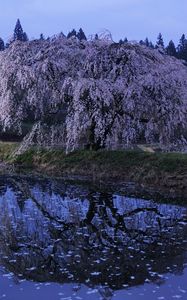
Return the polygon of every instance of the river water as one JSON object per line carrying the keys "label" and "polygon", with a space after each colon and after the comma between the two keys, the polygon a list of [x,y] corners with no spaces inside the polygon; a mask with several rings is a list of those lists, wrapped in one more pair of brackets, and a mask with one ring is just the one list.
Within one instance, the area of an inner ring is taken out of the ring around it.
{"label": "river water", "polygon": [[187,208],[180,206],[131,197],[85,185],[74,184],[56,180],[31,179],[24,177],[8,177],[0,179],[0,299],[15,300],[60,300],[83,299],[88,300],[106,299],[156,300],[187,299]]}

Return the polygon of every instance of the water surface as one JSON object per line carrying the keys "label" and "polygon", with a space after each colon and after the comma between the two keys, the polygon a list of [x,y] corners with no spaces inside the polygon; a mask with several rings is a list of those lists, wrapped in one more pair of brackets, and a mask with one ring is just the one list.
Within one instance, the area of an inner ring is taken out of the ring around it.
{"label": "water surface", "polygon": [[66,182],[12,177],[0,179],[0,299],[17,300],[46,299],[60,300],[83,299],[114,299],[118,300],[127,299],[153,299],[187,299],[187,208],[170,204],[162,204],[149,200],[138,199],[115,193],[103,192],[88,186],[83,186]]}

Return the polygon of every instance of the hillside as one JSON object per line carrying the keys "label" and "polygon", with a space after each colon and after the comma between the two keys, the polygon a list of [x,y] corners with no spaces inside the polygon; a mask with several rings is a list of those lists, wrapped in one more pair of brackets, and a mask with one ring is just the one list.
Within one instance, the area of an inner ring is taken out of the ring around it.
{"label": "hillside", "polygon": [[15,42],[6,50],[0,53],[0,114],[1,136],[8,135],[18,137],[25,137],[19,152],[26,150],[30,145],[39,145],[43,147],[62,147],[67,152],[80,148],[93,149],[103,148],[112,149],[125,148],[135,144],[155,143],[165,150],[187,150],[187,68],[183,62],[167,55],[160,49],[154,50],[138,44],[128,43],[121,45],[103,40],[87,41],[81,42],[75,39],[68,39],[62,36],[57,36],[45,41]]}

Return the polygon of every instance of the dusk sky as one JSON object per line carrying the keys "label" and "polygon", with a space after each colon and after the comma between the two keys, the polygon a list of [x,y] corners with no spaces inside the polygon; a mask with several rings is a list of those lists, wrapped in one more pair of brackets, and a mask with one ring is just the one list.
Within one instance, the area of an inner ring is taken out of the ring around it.
{"label": "dusk sky", "polygon": [[65,34],[73,28],[79,29],[81,26],[88,35],[99,32],[103,29],[108,29],[112,33],[114,40],[118,40],[127,36],[129,40],[137,40],[144,39],[147,35],[154,43],[159,32],[162,32],[165,41],[172,39],[177,43],[183,32],[187,34],[187,0],[5,0],[1,0],[0,15],[0,36],[7,40],[11,35],[15,25],[17,18],[20,18],[23,27],[30,38],[34,37],[38,37],[40,33],[44,33],[46,37],[63,31]]}

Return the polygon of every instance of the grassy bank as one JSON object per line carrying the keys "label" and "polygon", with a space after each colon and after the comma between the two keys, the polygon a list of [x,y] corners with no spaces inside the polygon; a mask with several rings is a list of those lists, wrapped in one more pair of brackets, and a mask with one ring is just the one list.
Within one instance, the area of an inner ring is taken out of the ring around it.
{"label": "grassy bank", "polygon": [[89,176],[96,180],[102,180],[113,179],[123,181],[132,181],[148,185],[162,187],[175,190],[178,189],[187,193],[187,154],[171,153],[149,153],[141,151],[77,151],[67,155],[62,151],[58,150],[54,151],[40,150],[31,149],[14,160],[14,163],[21,168],[27,168],[34,169],[40,172],[44,172],[49,174],[64,175],[72,175]]}
{"label": "grassy bank", "polygon": [[29,170],[38,172],[42,174],[58,176],[86,176],[92,179],[101,181],[114,180],[120,182],[131,181],[142,184],[146,186],[151,186],[159,189],[162,188],[167,189],[171,192],[179,192],[187,195],[187,154],[175,153],[150,153],[139,150],[135,151],[130,150],[118,151],[108,151],[104,150],[96,151],[76,151],[67,155],[61,150],[45,150],[31,149],[23,154],[13,158],[11,154],[13,153],[17,145],[13,144],[8,144],[4,145],[0,144],[0,160],[8,163],[14,165],[14,169],[21,172]]}

